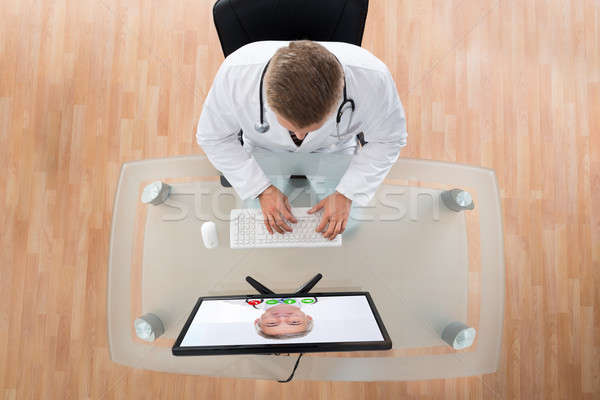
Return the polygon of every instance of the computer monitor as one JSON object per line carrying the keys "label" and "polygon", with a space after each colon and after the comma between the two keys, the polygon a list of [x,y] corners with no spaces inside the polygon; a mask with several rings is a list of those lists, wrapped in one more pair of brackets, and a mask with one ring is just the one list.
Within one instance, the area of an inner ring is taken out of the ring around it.
{"label": "computer monitor", "polygon": [[284,294],[206,297],[199,299],[172,348],[172,353],[177,356],[201,355],[256,354],[352,351],[363,350],[385,350],[391,348],[392,343],[379,314],[368,292],[343,292],[339,293]]}

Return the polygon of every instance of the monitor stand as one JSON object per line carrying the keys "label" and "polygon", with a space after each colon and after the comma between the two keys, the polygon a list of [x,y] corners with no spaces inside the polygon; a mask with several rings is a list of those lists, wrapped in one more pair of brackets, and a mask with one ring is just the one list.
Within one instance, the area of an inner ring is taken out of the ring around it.
{"label": "monitor stand", "polygon": [[[316,275],[299,289],[294,294],[308,294],[311,289],[316,285],[323,276],[321,273],[319,273]],[[247,275],[246,280],[255,290],[262,294],[276,294],[274,292],[262,284],[251,277]]]}

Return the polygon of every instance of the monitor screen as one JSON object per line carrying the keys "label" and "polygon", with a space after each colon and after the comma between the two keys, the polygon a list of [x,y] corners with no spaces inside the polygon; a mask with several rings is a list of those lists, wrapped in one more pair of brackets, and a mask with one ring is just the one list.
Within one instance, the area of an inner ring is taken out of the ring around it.
{"label": "monitor screen", "polygon": [[[267,352],[270,346],[287,345],[311,345],[303,351],[332,351],[331,346],[322,346],[326,344],[334,344],[345,351],[349,350],[368,349],[369,343],[375,349],[386,348],[389,338],[368,293],[348,294],[344,293],[334,294],[243,296],[228,298],[206,298],[200,299],[174,347],[180,350],[191,349],[203,349],[212,350],[209,354],[227,354],[227,350],[246,346],[251,354],[258,346],[261,353]],[[288,352],[294,352],[292,347],[288,347]]]}

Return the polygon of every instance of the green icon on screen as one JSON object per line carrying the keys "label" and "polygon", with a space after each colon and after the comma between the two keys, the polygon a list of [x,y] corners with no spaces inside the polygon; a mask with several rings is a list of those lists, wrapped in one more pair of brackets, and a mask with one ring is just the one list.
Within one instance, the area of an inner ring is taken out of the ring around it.
{"label": "green icon on screen", "polygon": [[269,304],[277,304],[278,302],[278,300],[270,299],[272,300],[267,300],[266,303]]}
{"label": "green icon on screen", "polygon": [[284,303],[289,304],[293,304],[297,302],[293,299],[286,299],[285,298]]}
{"label": "green icon on screen", "polygon": [[301,302],[304,303],[308,303],[306,304],[313,303],[316,301],[314,299],[302,299]]}

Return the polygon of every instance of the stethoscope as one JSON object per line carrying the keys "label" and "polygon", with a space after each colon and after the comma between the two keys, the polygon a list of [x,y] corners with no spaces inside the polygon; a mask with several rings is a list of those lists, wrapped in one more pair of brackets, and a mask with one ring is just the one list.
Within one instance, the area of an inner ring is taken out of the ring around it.
{"label": "stethoscope", "polygon": [[[343,97],[343,101],[338,109],[336,119],[336,132],[338,140],[342,140],[342,136],[348,135],[348,130],[352,123],[352,119],[355,109],[355,104],[353,100],[347,97],[345,76],[344,75]],[[260,113],[260,122],[255,123],[255,130],[259,133],[263,134],[270,130],[270,126],[269,122],[264,120],[263,90],[263,82],[266,71],[270,62],[270,59],[263,69],[260,80],[259,91]],[[350,109],[350,117],[346,131],[343,135],[340,135],[339,127],[343,113],[348,109]]]}

